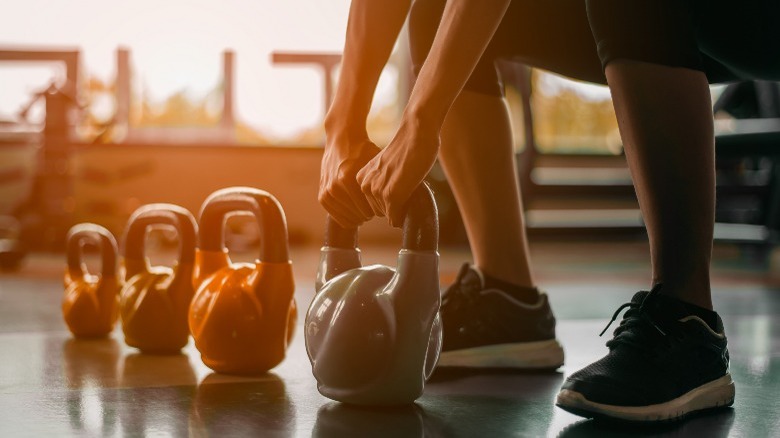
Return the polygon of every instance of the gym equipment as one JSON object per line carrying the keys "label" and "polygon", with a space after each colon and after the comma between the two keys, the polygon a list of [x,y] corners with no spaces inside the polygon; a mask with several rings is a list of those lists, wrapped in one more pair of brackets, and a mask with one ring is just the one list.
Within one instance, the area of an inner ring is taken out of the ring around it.
{"label": "gym equipment", "polygon": [[[118,315],[118,303],[119,281],[116,274],[117,246],[115,239],[111,233],[103,227],[92,223],[82,223],[72,227],[67,234],[67,267],[64,277],[64,296],[62,304],[63,317],[69,329],[75,337],[86,338],[106,336],[112,331]],[[82,260],[83,248],[86,244],[96,246],[101,252],[101,272],[97,275],[90,274]]]}
{"label": "gym equipment", "polygon": [[[189,335],[187,314],[194,291],[192,283],[197,227],[194,217],[188,210],[173,204],[150,204],[141,207],[135,211],[129,220],[123,243],[125,274],[125,283],[121,291],[120,310],[126,343],[146,353],[165,354],[175,354],[188,343]],[[147,230],[155,226],[167,226],[176,229],[180,245],[178,260],[172,268],[161,266],[150,266],[144,252]]]}
{"label": "gym equipment", "polygon": [[[195,281],[197,291],[190,308],[189,325],[204,364],[215,371],[228,374],[258,374],[266,372],[280,363],[293,336],[297,317],[292,266],[288,253],[287,225],[283,210],[277,200],[266,191],[245,187],[234,187],[217,191],[208,197],[201,209],[199,243],[196,254]],[[224,232],[227,216],[241,213],[254,215],[259,225],[261,240],[259,260],[254,263],[232,263],[224,243]]]}
{"label": "gym equipment", "polygon": [[433,195],[427,184],[423,184],[411,196],[403,228],[403,245],[398,257],[398,267],[394,269],[383,265],[361,266],[356,229],[345,230],[329,217],[316,283],[317,292],[308,310],[304,326],[306,346],[320,393],[336,401],[367,405],[392,405],[412,402],[422,394],[424,383],[433,371],[441,349],[442,330],[439,313],[440,299],[438,268],[438,215]]}

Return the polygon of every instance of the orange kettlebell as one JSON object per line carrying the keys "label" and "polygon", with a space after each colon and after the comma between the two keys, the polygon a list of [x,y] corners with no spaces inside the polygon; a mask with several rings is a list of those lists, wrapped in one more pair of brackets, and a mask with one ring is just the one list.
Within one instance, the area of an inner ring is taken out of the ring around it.
{"label": "orange kettlebell", "polygon": [[[119,282],[116,273],[117,245],[114,237],[108,230],[101,226],[89,223],[72,226],[67,236],[67,267],[64,278],[65,291],[62,306],[63,317],[70,331],[77,337],[97,337],[106,336],[112,331],[118,315],[118,300]],[[101,272],[98,276],[90,274],[82,260],[82,248],[86,245],[93,245],[99,248],[102,261]]]}
{"label": "orange kettlebell", "polygon": [[[171,204],[149,204],[141,207],[134,212],[128,223],[123,243],[125,270],[125,283],[121,291],[120,310],[126,343],[147,353],[176,353],[187,344],[189,336],[187,314],[194,292],[192,281],[197,227],[194,217],[187,209]],[[172,226],[177,232],[180,244],[178,261],[172,268],[160,266],[150,266],[144,252],[147,231],[151,226]]]}
{"label": "orange kettlebell", "polygon": [[[200,229],[195,271],[196,293],[190,308],[189,325],[197,348],[201,353],[203,362],[210,368],[218,372],[232,374],[258,374],[268,371],[282,361],[293,335],[297,316],[292,265],[289,259],[286,220],[281,206],[273,196],[264,191],[246,187],[235,187],[216,191],[205,201],[200,214]],[[224,229],[227,216],[238,213],[251,213],[258,221],[261,238],[260,258],[254,263],[232,263],[224,243]]]}

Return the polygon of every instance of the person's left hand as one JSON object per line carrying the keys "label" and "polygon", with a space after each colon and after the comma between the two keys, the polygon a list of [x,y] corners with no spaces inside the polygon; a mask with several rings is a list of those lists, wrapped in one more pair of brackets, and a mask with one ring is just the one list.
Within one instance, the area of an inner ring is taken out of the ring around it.
{"label": "person's left hand", "polygon": [[427,132],[418,125],[413,127],[411,123],[402,123],[392,141],[357,173],[357,181],[376,216],[386,216],[392,227],[402,227],[406,211],[406,205],[412,193],[427,175],[435,162],[440,143],[438,130]]}

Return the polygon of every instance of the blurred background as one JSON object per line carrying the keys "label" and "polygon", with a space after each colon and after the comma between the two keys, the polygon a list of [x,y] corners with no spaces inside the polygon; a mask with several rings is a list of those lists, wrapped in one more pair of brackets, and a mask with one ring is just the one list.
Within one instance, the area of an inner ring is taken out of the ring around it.
{"label": "blurred background", "polygon": [[[98,222],[120,236],[128,216],[139,206],[151,202],[173,202],[196,212],[210,192],[229,185],[252,185],[272,192],[285,207],[292,244],[319,245],[325,216],[316,199],[324,134],[321,123],[337,78],[349,0],[227,1],[178,0],[121,2],[98,0],[59,2],[32,0],[5,5],[0,21],[0,216],[0,235],[6,247],[53,251],[62,247],[66,230],[75,222]],[[518,169],[532,237],[644,239],[642,223],[626,166],[608,89],[574,81],[509,62],[498,66],[506,83],[515,132]],[[780,227],[780,169],[777,158],[780,105],[777,83],[757,82],[712,87],[717,121],[719,157],[718,240],[746,244],[763,252],[774,247]],[[369,133],[381,147],[391,138],[412,84],[406,36],[404,32],[382,76],[369,120]],[[467,244],[458,213],[441,170],[435,167],[429,177],[439,201],[443,244],[462,246]],[[397,242],[397,233],[378,219],[360,231],[365,242]],[[256,230],[237,219],[230,227],[251,244]]]}
{"label": "blurred background", "polygon": [[[314,1],[295,0],[278,4],[265,1],[251,2],[230,1],[219,5],[208,1],[137,2],[131,5],[93,0],[81,0],[60,5],[39,0],[14,4],[1,20],[0,40],[6,48],[78,51],[76,84],[86,111],[79,127],[86,139],[98,126],[115,121],[120,102],[129,126],[136,129],[159,127],[214,127],[222,116],[226,80],[234,84],[231,106],[235,124],[234,141],[239,144],[266,145],[321,144],[321,123],[326,96],[321,70],[274,64],[272,53],[282,51],[337,54],[343,47],[349,0]],[[577,149],[615,151],[616,143],[614,119],[606,88],[571,83],[543,73],[536,81],[541,92],[534,104],[536,111],[545,113],[539,128],[540,146],[549,151]],[[22,65],[6,63],[0,71],[0,115],[12,121],[35,93],[52,81],[59,84],[68,77],[67,65],[42,58],[39,63]],[[371,129],[380,144],[388,139],[405,96],[408,64],[405,35],[383,76],[376,95]],[[231,77],[226,78],[222,54],[227,50],[239,55],[231,61]],[[27,122],[42,123],[45,113],[36,107],[26,114]],[[126,87],[128,101],[116,102],[118,87]],[[121,68],[119,50],[125,50],[128,64]],[[124,141],[124,133],[115,133],[105,140]],[[574,117],[578,109],[588,108],[585,118]]]}

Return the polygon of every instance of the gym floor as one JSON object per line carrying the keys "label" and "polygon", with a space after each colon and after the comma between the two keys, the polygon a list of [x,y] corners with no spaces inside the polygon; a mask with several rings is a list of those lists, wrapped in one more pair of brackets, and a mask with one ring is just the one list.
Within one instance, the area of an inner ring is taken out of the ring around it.
{"label": "gym floor", "polygon": [[[759,437],[780,435],[780,302],[780,269],[777,250],[768,261],[755,251],[730,245],[716,245],[713,277],[715,306],[725,321],[732,360],[730,368],[738,389],[734,407],[660,428],[629,428],[587,421],[554,407],[554,398],[565,376],[605,354],[605,338],[597,336],[617,307],[647,285],[648,265],[646,244],[633,242],[579,243],[538,242],[532,245],[537,282],[549,293],[558,321],[558,335],[566,351],[566,365],[555,373],[480,372],[439,369],[427,385],[424,395],[413,405],[399,409],[361,409],[335,403],[319,395],[304,348],[301,321],[286,360],[268,374],[251,379],[217,375],[203,365],[192,342],[178,356],[147,356],[125,345],[119,328],[107,340],[77,341],[68,333],[60,314],[64,257],[57,254],[32,255],[20,272],[0,276],[0,436],[248,436],[387,437],[612,436],[656,436]],[[292,255],[297,284],[296,300],[305,309],[311,299],[318,252],[316,248],[293,248]],[[449,285],[468,252],[442,248],[441,285]],[[396,248],[364,248],[365,261],[393,264]]]}

